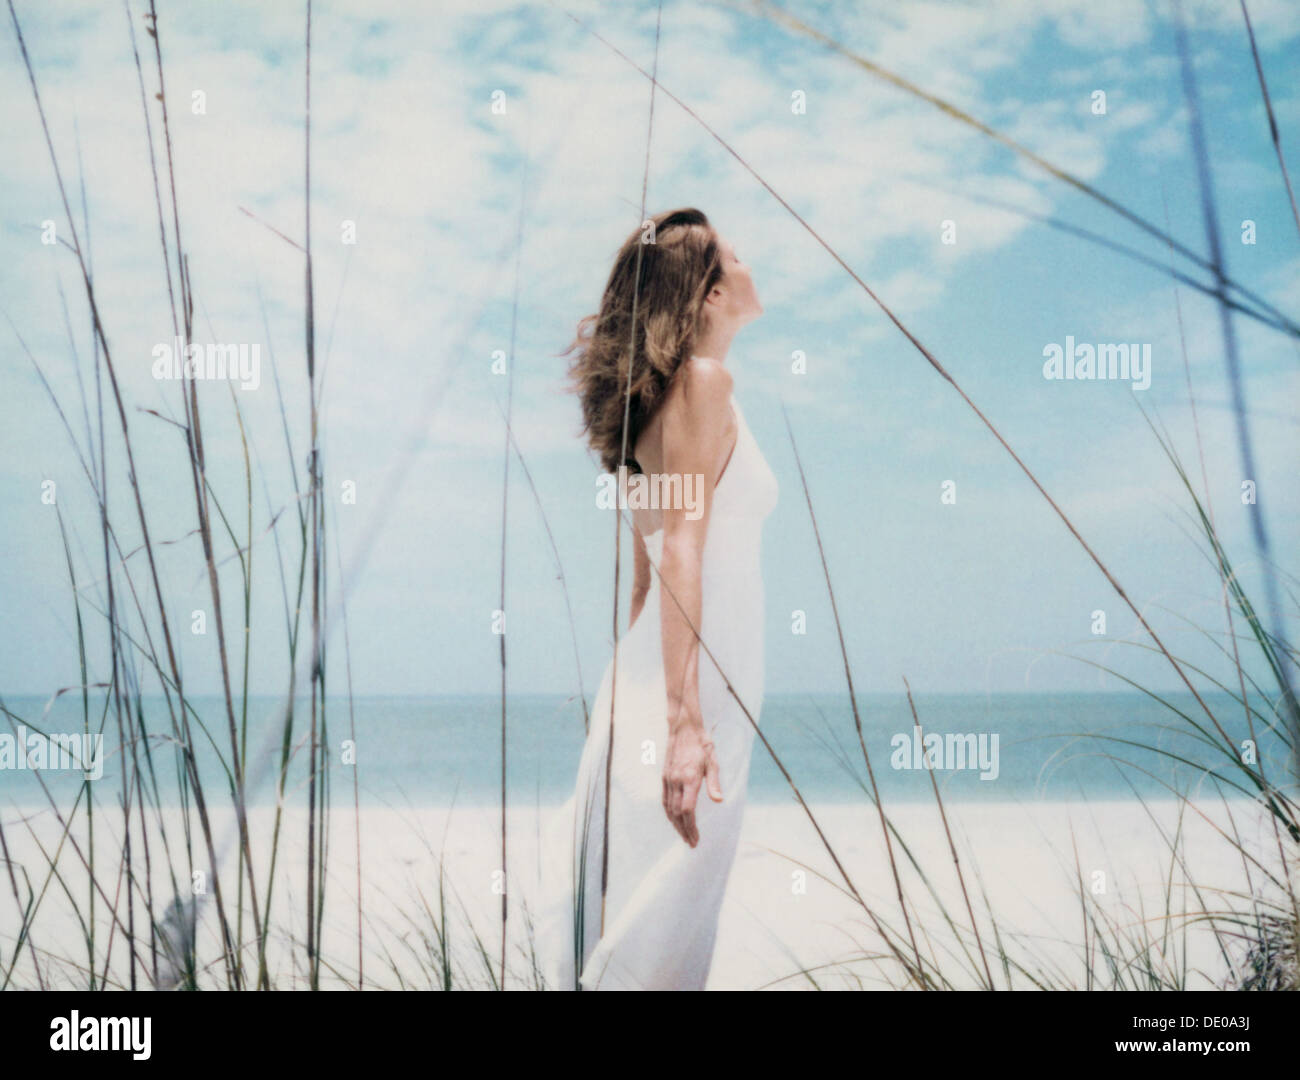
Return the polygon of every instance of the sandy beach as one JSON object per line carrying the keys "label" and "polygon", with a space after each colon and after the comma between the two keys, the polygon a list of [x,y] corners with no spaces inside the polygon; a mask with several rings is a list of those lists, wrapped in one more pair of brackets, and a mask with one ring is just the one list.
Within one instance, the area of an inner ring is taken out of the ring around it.
{"label": "sandy beach", "polygon": [[[1252,866],[1226,838],[1234,833],[1224,803],[1167,801],[1143,805],[1136,802],[954,803],[945,807],[980,938],[976,941],[940,813],[933,804],[899,803],[888,812],[905,845],[893,844],[918,950],[935,961],[952,987],[978,987],[986,958],[999,986],[1086,986],[1082,888],[1090,895],[1092,966],[1104,968],[1096,922],[1131,940],[1168,936],[1164,946],[1187,970],[1187,988],[1211,989],[1229,972],[1214,932],[1176,917],[1182,910],[1250,910],[1249,896],[1269,892],[1261,866],[1276,870],[1277,846],[1271,826],[1250,801],[1228,804],[1243,846],[1260,861]],[[415,808],[361,807],[362,956],[358,956],[356,825],[351,807],[334,807],[329,818],[323,985],[356,986],[360,966],[366,988],[438,987],[442,978],[438,924],[446,925],[456,985],[488,987],[500,947],[500,820],[498,807]],[[899,965],[886,959],[871,916],[851,895],[801,807],[750,804],[721,919],[709,989],[889,987],[900,983]],[[908,938],[876,810],[868,805],[813,805],[813,812],[863,900],[880,922]],[[284,811],[268,960],[275,986],[304,986],[306,812],[296,807]],[[536,986],[528,946],[539,881],[538,827],[551,808],[513,809],[509,816],[509,987]],[[49,985],[85,985],[86,942],[67,896],[57,884],[47,888],[30,939]],[[11,857],[39,893],[61,830],[50,811],[8,809],[2,815]],[[105,898],[115,894],[121,816],[102,809],[95,815],[97,870],[104,892],[96,897],[97,953],[101,958],[111,929]],[[214,986],[223,976],[210,887],[201,906],[200,948]],[[233,813],[213,811],[228,907],[234,887]],[[260,869],[268,864],[275,810],[262,806],[248,812],[254,857]],[[66,843],[59,858],[60,874],[85,911],[87,883],[78,854]],[[154,824],[150,830],[156,911],[172,896]],[[11,895],[0,901],[6,965],[12,953],[18,924]],[[125,981],[127,967],[122,926],[117,927],[110,978]],[[30,950],[24,949],[13,983],[36,986]],[[167,811],[168,839],[175,854],[182,840],[179,814]],[[1178,861],[1169,852],[1181,811],[1183,821]],[[72,830],[82,853],[87,851],[84,817]],[[1221,938],[1231,956],[1240,956],[1241,944]],[[440,854],[447,916],[439,899]],[[998,939],[1009,960],[1004,968],[994,943]],[[137,953],[148,964],[147,937]]]}

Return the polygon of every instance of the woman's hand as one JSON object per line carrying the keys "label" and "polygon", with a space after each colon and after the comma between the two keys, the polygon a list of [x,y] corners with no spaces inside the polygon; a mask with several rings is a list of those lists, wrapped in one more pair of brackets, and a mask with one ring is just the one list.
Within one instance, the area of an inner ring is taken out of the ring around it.
{"label": "woman's hand", "polygon": [[669,820],[692,848],[700,842],[695,820],[695,808],[701,785],[706,783],[709,796],[717,803],[723,800],[714,745],[708,738],[698,715],[692,720],[685,720],[671,728],[663,772],[663,805]]}

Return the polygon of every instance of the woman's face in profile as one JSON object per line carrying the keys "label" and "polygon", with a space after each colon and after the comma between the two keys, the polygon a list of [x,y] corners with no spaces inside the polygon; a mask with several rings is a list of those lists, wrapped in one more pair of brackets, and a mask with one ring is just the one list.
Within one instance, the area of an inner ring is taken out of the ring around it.
{"label": "woman's face in profile", "polygon": [[716,288],[723,294],[717,298],[720,305],[720,314],[740,324],[748,323],[762,314],[763,309],[759,299],[749,266],[739,260],[733,245],[725,236],[717,234],[723,262],[723,279]]}

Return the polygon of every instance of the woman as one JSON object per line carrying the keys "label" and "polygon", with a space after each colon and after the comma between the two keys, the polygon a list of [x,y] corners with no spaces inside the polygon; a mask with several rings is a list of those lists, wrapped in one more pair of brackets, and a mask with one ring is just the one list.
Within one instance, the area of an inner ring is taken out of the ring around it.
{"label": "woman", "polygon": [[[760,525],[777,500],[777,484],[734,401],[727,357],[734,334],[762,312],[749,269],[698,209],[661,213],[622,245],[597,314],[581,321],[570,372],[582,406],[585,433],[606,471],[657,490],[661,498],[630,499],[634,566],[630,628],[621,639],[598,692],[573,798],[558,815],[544,869],[553,875],[539,939],[548,986],[567,989],[702,989],[709,973],[721,901],[739,837],[753,738],[763,695],[763,600],[759,555]],[[604,844],[606,763],[614,712],[608,850]],[[629,401],[628,352],[636,337]],[[607,887],[602,904],[602,863],[607,856]]]}

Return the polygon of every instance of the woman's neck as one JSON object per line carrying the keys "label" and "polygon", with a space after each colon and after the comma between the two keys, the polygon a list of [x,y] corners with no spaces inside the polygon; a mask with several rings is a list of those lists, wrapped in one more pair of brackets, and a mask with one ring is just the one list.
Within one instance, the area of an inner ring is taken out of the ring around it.
{"label": "woman's neck", "polygon": [[724,364],[732,341],[736,333],[737,327],[711,326],[705,329],[695,343],[693,350],[694,355],[708,357]]}

